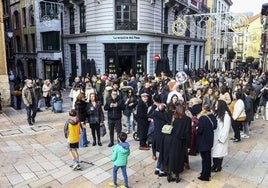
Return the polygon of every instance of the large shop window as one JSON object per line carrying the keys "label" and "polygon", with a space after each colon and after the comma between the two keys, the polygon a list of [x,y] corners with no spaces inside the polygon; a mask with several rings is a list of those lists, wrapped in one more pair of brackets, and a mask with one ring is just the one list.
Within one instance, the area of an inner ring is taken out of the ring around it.
{"label": "large shop window", "polygon": [[57,78],[57,76],[60,72],[61,65],[60,61],[46,61],[48,60],[44,61],[45,79],[48,79],[53,80]]}
{"label": "large shop window", "polygon": [[106,61],[105,69],[106,73],[115,74],[119,75],[120,76],[125,73],[131,75],[137,73],[142,75],[145,71],[146,73],[147,59],[147,45],[149,44],[105,44],[105,63]]}
{"label": "large shop window", "polygon": [[53,32],[43,32],[42,34],[43,50],[60,50],[60,32],[56,31],[51,31]]}
{"label": "large shop window", "polygon": [[137,0],[116,0],[115,3],[115,8],[116,6],[115,12],[116,18],[115,23],[115,29],[118,30],[137,30]]}

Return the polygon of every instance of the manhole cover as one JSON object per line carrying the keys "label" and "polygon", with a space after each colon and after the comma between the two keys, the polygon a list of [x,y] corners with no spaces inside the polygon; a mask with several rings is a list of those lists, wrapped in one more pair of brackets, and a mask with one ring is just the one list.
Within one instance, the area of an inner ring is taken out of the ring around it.
{"label": "manhole cover", "polygon": [[11,129],[7,130],[4,130],[0,131],[0,135],[3,136],[9,136],[18,135],[23,133],[21,130],[17,129]]}
{"label": "manhole cover", "polygon": [[31,127],[32,130],[36,132],[39,132],[53,129],[53,128],[47,125],[37,125],[39,126],[35,126]]}

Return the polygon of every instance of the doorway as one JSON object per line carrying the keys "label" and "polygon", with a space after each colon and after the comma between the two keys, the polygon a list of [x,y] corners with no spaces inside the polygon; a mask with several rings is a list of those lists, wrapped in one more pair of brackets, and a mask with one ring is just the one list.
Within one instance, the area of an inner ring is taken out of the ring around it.
{"label": "doorway", "polygon": [[125,72],[127,74],[131,73],[130,72],[130,70],[133,66],[134,58],[134,56],[125,55],[123,56],[119,56],[118,61],[118,75],[120,76]]}

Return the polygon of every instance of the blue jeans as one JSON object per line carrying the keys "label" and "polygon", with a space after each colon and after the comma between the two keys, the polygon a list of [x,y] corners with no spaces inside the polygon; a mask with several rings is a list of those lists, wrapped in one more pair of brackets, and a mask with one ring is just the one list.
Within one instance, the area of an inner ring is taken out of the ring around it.
{"label": "blue jeans", "polygon": [[163,169],[161,161],[159,159],[159,157],[158,157],[156,169],[157,169],[162,172],[163,172]]}
{"label": "blue jeans", "polygon": [[117,172],[120,167],[122,172],[122,173],[124,180],[124,184],[127,188],[128,186],[128,178],[126,170],[126,166],[114,166],[113,169],[113,181],[116,186],[117,184]]}
{"label": "blue jeans", "polygon": [[134,120],[133,113],[131,113],[130,116],[125,116],[126,120],[126,123],[127,131],[130,131],[132,127],[132,131],[135,131],[134,124]]}

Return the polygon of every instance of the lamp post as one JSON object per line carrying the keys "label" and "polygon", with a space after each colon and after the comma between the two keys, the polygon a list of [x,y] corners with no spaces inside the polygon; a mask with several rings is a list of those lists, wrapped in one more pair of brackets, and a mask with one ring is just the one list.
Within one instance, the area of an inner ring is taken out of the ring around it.
{"label": "lamp post", "polygon": [[[14,69],[12,69],[13,67],[12,63],[13,51],[13,31],[11,29],[7,29],[6,32],[6,34],[9,40],[8,39],[7,48],[7,56],[6,54],[7,62],[7,67],[9,71]],[[14,98],[13,94],[14,88],[14,83],[11,79],[10,77],[10,92],[11,106],[14,107]]]}

